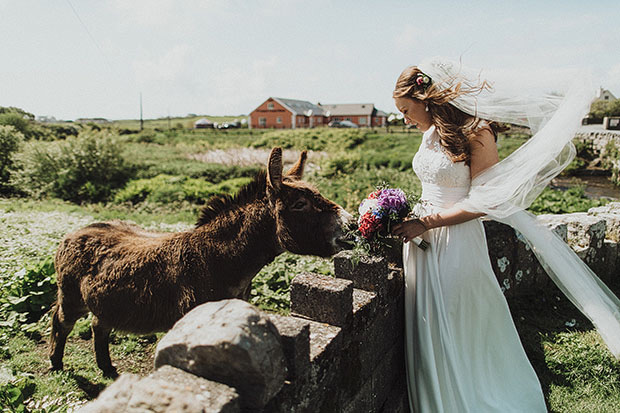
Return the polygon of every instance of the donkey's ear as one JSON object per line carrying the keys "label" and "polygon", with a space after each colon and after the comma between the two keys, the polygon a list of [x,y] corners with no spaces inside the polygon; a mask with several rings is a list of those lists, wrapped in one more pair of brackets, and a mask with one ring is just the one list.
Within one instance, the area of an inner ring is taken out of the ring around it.
{"label": "donkey's ear", "polygon": [[279,190],[282,183],[282,149],[278,147],[272,149],[269,157],[268,166],[267,182],[268,186],[276,190]]}
{"label": "donkey's ear", "polygon": [[302,178],[306,160],[307,160],[307,151],[305,150],[303,151],[302,151],[298,160],[294,166],[287,172],[287,176],[297,180],[299,180]]}

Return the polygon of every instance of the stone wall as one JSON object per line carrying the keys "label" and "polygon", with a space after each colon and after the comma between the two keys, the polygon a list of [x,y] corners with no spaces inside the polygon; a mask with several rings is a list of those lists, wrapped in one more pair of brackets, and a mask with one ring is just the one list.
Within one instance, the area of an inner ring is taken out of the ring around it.
{"label": "stone wall", "polygon": [[[94,401],[82,408],[83,412],[131,411],[184,412],[408,412],[404,347],[403,274],[396,261],[381,257],[354,257],[351,252],[342,252],[334,258],[335,278],[309,273],[297,274],[291,286],[291,316],[283,316],[265,313],[240,300],[228,300],[203,304],[186,315],[158,344],[155,357],[155,372],[144,378],[125,373]],[[569,243],[583,260],[609,284],[620,283],[618,244],[620,240],[620,202],[586,212],[540,218]],[[506,225],[488,220],[484,222],[492,266],[506,295],[526,294],[548,288],[551,284],[522,236]]]}
{"label": "stone wall", "polygon": [[595,153],[598,157],[597,161],[602,166],[612,172],[612,179],[616,184],[620,184],[620,131],[606,130],[598,130],[594,131],[589,131],[579,132],[575,135],[575,139],[591,145]]}

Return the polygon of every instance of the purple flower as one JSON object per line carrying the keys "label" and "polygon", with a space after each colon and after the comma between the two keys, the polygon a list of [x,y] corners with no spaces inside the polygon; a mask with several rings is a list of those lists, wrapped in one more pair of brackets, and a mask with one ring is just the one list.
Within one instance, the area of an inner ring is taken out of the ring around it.
{"label": "purple flower", "polygon": [[379,207],[384,209],[390,212],[398,212],[407,207],[407,201],[406,197],[404,193],[401,189],[394,189],[390,188],[388,189],[383,189],[377,198]]}

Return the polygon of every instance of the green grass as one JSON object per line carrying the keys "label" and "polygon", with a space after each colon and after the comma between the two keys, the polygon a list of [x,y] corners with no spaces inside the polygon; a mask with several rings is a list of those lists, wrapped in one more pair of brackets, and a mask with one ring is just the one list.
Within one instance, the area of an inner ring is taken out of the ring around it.
{"label": "green grass", "polygon": [[[142,186],[154,192],[161,189],[160,195],[128,202],[119,198],[117,202],[78,205],[53,199],[34,200],[15,198],[0,198],[0,225],[4,229],[0,241],[0,281],[3,287],[11,283],[17,271],[53,255],[59,241],[64,234],[95,221],[118,219],[129,220],[153,230],[180,231],[192,227],[202,204],[213,187],[249,177],[265,165],[231,166],[204,163],[188,157],[214,149],[269,148],[276,145],[295,150],[311,149],[326,155],[318,158],[305,179],[316,185],[325,196],[339,203],[351,212],[355,212],[361,200],[382,181],[419,195],[422,186],[411,170],[411,160],[420,143],[421,135],[418,131],[394,130],[390,133],[380,130],[335,130],[327,128],[285,131],[261,130],[195,131],[179,130],[167,131],[167,119],[147,122],[145,132],[120,136],[125,156],[138,166],[136,176],[115,194],[137,194]],[[554,412],[585,411],[612,411],[620,402],[618,363],[600,343],[600,337],[583,320],[579,329],[567,329],[563,323],[568,318],[579,317],[569,309],[562,313],[546,302],[538,301],[532,304],[510,303],[517,326]],[[65,360],[66,371],[48,373],[46,338],[49,333],[49,315],[32,325],[28,334],[14,328],[0,328],[0,380],[0,401],[3,389],[12,395],[21,394],[32,412],[64,411],[96,396],[111,381],[102,377],[95,363],[92,349],[89,317],[79,320],[69,339]],[[284,253],[264,269],[253,279],[251,302],[263,309],[286,314],[289,309],[289,290],[291,279],[303,270],[333,275],[333,263],[329,260]],[[160,335],[143,336],[113,334],[110,352],[120,371],[146,374],[151,369],[153,352]],[[601,201],[587,199],[579,188],[564,192],[546,189],[531,209],[537,213],[585,210]],[[528,135],[512,134],[499,136],[498,145],[500,157],[504,158],[526,140]],[[137,128],[137,121],[125,122],[115,122],[117,128]],[[187,197],[184,187],[189,181],[196,190],[194,195]],[[179,200],[161,195],[164,188],[168,194],[184,194]],[[1,297],[7,288],[0,288]]]}

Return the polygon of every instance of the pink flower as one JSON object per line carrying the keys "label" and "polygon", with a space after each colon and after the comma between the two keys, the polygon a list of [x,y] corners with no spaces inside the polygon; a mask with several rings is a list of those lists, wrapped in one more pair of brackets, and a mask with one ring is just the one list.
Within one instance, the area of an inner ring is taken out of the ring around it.
{"label": "pink flower", "polygon": [[418,77],[416,80],[417,85],[422,85],[423,81],[423,77]]}

